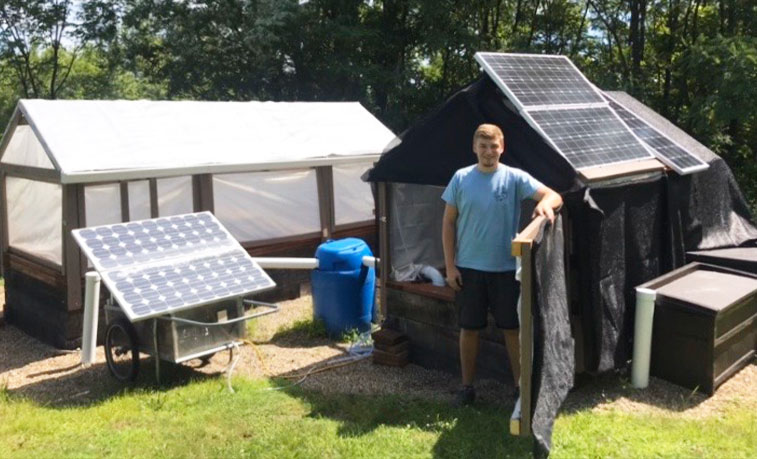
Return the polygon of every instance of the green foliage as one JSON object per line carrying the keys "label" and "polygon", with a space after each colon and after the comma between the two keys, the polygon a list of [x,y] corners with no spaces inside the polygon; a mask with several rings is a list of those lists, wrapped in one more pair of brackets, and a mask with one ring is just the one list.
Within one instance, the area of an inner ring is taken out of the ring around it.
{"label": "green foliage", "polygon": [[290,335],[301,335],[310,339],[319,338],[325,338],[328,336],[324,322],[319,319],[313,318],[311,319],[305,319],[296,321],[290,325],[284,326],[277,331],[276,336],[279,336],[283,334]]}
{"label": "green foliage", "polygon": [[450,0],[87,0],[6,0],[0,3],[0,125],[5,123],[18,97],[194,99],[215,100],[358,100],[395,131],[399,133],[480,74],[472,55],[479,50],[567,54],[602,89],[628,91],[726,158],[752,203],[756,200],[750,163],[757,159],[755,72],[757,57],[757,11],[752,0],[680,1],[644,0],[549,0],[480,0],[465,2]]}

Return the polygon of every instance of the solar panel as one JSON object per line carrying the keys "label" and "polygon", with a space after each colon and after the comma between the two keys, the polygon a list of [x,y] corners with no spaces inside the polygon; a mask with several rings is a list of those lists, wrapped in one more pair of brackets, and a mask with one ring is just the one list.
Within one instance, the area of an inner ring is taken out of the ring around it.
{"label": "solar panel", "polygon": [[527,108],[537,106],[575,104],[606,104],[600,94],[567,57],[554,55],[535,55],[488,53],[476,53],[475,58],[488,74],[513,101],[520,108]]}
{"label": "solar panel", "polygon": [[577,169],[608,164],[652,158],[652,156],[608,107],[595,107],[593,108],[561,109],[531,111],[527,112],[537,127],[559,152]]}
{"label": "solar panel", "polygon": [[663,162],[675,170],[680,174],[686,174],[705,169],[709,167],[707,163],[690,153],[627,109],[608,96],[605,95],[611,107],[619,116],[626,125],[645,143],[650,147],[655,155]]}
{"label": "solar panel", "polygon": [[72,234],[130,320],[135,321],[204,304],[244,295],[274,287],[276,285],[211,213],[199,213],[73,230]]}

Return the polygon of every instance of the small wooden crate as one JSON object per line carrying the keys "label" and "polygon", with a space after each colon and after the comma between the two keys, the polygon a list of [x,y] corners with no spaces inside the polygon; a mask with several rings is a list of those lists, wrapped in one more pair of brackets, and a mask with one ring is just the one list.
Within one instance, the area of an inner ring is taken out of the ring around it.
{"label": "small wooden crate", "polygon": [[657,292],[655,306],[651,358],[651,374],[676,384],[703,392],[711,395],[727,379],[749,363],[754,357],[757,346],[757,275],[706,264],[692,263],[643,285]]}

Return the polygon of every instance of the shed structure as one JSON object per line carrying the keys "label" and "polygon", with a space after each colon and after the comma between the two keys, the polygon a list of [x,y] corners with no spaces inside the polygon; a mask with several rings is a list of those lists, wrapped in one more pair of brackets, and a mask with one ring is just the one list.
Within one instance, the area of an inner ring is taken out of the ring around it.
{"label": "shed structure", "polygon": [[[88,264],[71,237],[71,229],[209,210],[219,219],[252,255],[311,256],[318,243],[327,238],[355,235],[370,239],[374,232],[373,198],[369,186],[359,178],[396,136],[358,103],[142,101],[20,100],[0,144],[0,232],[6,295],[5,319],[30,334],[64,349],[77,346],[81,335],[82,282]],[[273,271],[272,275],[279,285],[278,297],[296,297],[305,274],[294,275]]]}
{"label": "shed structure", "polygon": [[[694,161],[708,164],[683,176],[653,156],[592,167],[576,167],[539,128],[552,107],[523,108],[486,73],[481,78],[457,92],[424,119],[400,135],[401,143],[386,152],[366,177],[377,185],[381,258],[388,267],[383,274],[382,302],[387,326],[400,330],[410,338],[412,361],[427,366],[459,372],[457,316],[452,289],[424,283],[418,274],[422,265],[444,268],[440,226],[445,205],[440,196],[456,170],[475,163],[471,139],[479,123],[494,123],[503,129],[506,147],[502,162],[521,169],[562,194],[565,204],[554,226],[540,221],[530,225],[530,210],[521,211],[521,235],[513,244],[513,253],[523,259],[521,346],[523,421],[520,433],[534,433],[539,446],[549,450],[553,418],[572,384],[574,372],[598,372],[624,367],[632,355],[634,287],[685,264],[686,252],[755,245],[757,229],[729,168],[721,158],[643,104],[622,92],[603,93],[586,81],[600,96],[598,106],[607,111],[602,98],[619,103],[644,123],[691,154]],[[501,335],[491,324],[483,333],[478,364],[479,374],[494,375],[511,382]],[[523,91],[532,91],[534,86],[513,77]],[[576,114],[583,106],[569,106]],[[596,124],[586,127],[587,131],[599,128]]]}

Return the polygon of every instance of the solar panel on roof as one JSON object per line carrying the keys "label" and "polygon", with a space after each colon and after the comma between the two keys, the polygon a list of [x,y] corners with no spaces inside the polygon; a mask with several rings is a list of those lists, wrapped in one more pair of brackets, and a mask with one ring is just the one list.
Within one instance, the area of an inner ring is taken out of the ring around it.
{"label": "solar panel on roof", "polygon": [[101,276],[106,285],[131,321],[135,321],[208,303],[241,296],[274,287],[275,283],[270,278],[217,220],[211,213],[205,212],[156,219],[73,230],[73,236]]}
{"label": "solar panel on roof", "polygon": [[490,77],[516,106],[525,119],[561,154],[577,169],[650,159],[654,157],[641,142],[610,108],[603,96],[566,56],[492,53],[477,53],[475,57]]}
{"label": "solar panel on roof", "polygon": [[574,104],[605,104],[604,99],[585,77],[581,74],[567,57],[552,55],[532,55],[489,53],[476,53],[475,58],[505,93],[509,93],[516,104],[524,108],[536,106]]}
{"label": "solar panel on roof", "polygon": [[577,169],[601,165],[651,158],[650,154],[628,130],[608,107],[564,109],[531,111],[527,113],[559,152]]}
{"label": "solar panel on roof", "polygon": [[709,167],[707,163],[690,153],[627,109],[608,96],[605,95],[611,107],[619,116],[626,125],[644,142],[652,149],[654,154],[663,162],[674,169],[680,174],[686,174],[705,169]]}

